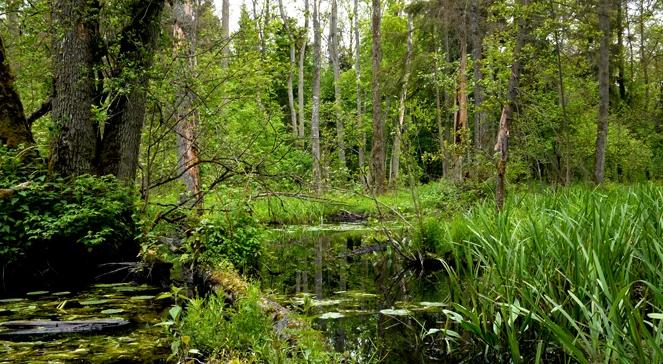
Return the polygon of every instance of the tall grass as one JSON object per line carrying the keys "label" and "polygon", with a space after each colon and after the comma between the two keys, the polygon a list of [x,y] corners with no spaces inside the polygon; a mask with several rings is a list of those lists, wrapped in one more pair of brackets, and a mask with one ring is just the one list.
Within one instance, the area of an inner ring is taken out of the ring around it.
{"label": "tall grass", "polygon": [[448,266],[454,310],[447,311],[450,325],[459,326],[464,335],[458,349],[482,353],[483,357],[515,362],[569,362],[592,363],[626,362],[663,363],[663,187],[650,185],[596,189],[577,187],[562,192],[543,194],[530,194],[509,200],[504,213],[496,215],[494,204],[486,202],[448,224],[444,230],[444,249],[451,245],[455,263]]}

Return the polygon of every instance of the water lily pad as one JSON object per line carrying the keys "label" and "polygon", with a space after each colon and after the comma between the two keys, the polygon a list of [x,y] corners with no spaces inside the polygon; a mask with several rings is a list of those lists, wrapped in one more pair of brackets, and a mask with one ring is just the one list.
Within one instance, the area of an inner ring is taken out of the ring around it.
{"label": "water lily pad", "polygon": [[413,313],[409,310],[405,309],[382,309],[384,310],[380,310],[380,313],[385,315],[396,316],[408,316],[412,314]]}
{"label": "water lily pad", "polygon": [[101,284],[95,284],[94,287],[99,288],[106,288],[124,286],[131,285],[131,283],[105,283]]}
{"label": "water lily pad", "polygon": [[339,312],[327,312],[319,316],[319,319],[324,319],[322,320],[331,319],[336,319],[340,318],[345,317],[345,315]]}
{"label": "water lily pad", "polygon": [[359,298],[357,299],[364,298],[371,298],[378,297],[378,295],[376,294],[358,291],[349,291],[344,294],[353,298]]}
{"label": "water lily pad", "polygon": [[84,306],[89,305],[98,305],[103,304],[109,302],[109,300],[103,299],[91,299],[89,300],[79,301],[79,305],[80,304]]}
{"label": "water lily pad", "polygon": [[312,301],[312,306],[317,307],[328,306],[337,305],[343,302],[342,301],[342,300],[323,299],[321,300],[316,300]]}
{"label": "water lily pad", "polygon": [[7,299],[0,299],[0,303],[13,303],[23,301],[26,299],[22,298],[9,298]]}
{"label": "water lily pad", "polygon": [[123,309],[107,309],[100,312],[103,314],[109,314],[109,315],[122,313],[126,311]]}
{"label": "water lily pad", "polygon": [[25,294],[28,296],[39,296],[49,294],[49,291],[32,291],[34,292],[29,292]]}
{"label": "water lily pad", "polygon": [[155,298],[155,296],[153,295],[143,295],[139,296],[134,296],[130,298],[133,300],[150,300]]}
{"label": "water lily pad", "polygon": [[66,296],[71,294],[71,292],[67,291],[61,291],[63,292],[59,292],[53,293],[53,296]]}

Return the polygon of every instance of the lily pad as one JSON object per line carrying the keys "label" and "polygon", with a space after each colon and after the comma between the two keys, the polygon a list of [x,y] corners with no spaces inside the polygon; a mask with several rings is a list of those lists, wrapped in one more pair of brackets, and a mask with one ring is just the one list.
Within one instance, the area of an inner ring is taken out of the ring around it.
{"label": "lily pad", "polygon": [[100,312],[103,314],[109,314],[109,315],[122,313],[126,311],[123,309],[107,309]]}
{"label": "lily pad", "polygon": [[49,291],[32,291],[34,292],[29,292],[25,294],[28,296],[39,296],[49,294]]}
{"label": "lily pad", "polygon": [[319,319],[324,319],[322,320],[331,319],[336,319],[340,318],[345,317],[345,315],[339,312],[327,312],[319,316]]}
{"label": "lily pad", "polygon": [[7,299],[0,299],[0,303],[13,303],[23,301],[26,299],[22,298],[9,298]]}
{"label": "lily pad", "polygon": [[105,299],[91,299],[89,300],[79,301],[79,305],[80,304],[84,306],[89,305],[98,305],[103,304],[109,302],[109,300]]}
{"label": "lily pad", "polygon": [[101,284],[95,284],[94,287],[99,288],[108,288],[113,287],[126,286],[132,284],[130,283],[103,283]]}
{"label": "lily pad", "polygon": [[155,298],[155,296],[153,295],[143,295],[139,296],[134,296],[130,298],[133,300],[150,300]]}
{"label": "lily pad", "polygon": [[53,296],[66,296],[71,294],[71,292],[67,291],[61,291],[63,292],[59,292],[53,293]]}
{"label": "lily pad", "polygon": [[408,316],[412,314],[413,313],[409,310],[405,309],[382,309],[384,310],[380,310],[380,313],[385,315],[394,316]]}
{"label": "lily pad", "polygon": [[334,300],[328,299],[325,299],[321,300],[315,300],[312,302],[312,306],[317,307],[328,306],[337,305],[343,302],[341,301],[343,300]]}

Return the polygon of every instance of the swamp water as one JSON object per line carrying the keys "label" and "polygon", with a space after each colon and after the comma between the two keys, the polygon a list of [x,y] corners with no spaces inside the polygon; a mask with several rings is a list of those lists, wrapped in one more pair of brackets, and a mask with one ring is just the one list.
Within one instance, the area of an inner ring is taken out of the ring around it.
{"label": "swamp water", "polygon": [[421,363],[455,361],[445,353],[453,338],[443,329],[449,321],[448,287],[444,272],[422,272],[407,268],[398,254],[390,249],[374,252],[366,252],[383,244],[384,238],[380,230],[352,224],[346,225],[325,225],[318,227],[285,229],[278,232],[263,258],[264,263],[261,273],[263,290],[272,292],[280,303],[313,319],[314,326],[321,331],[336,351],[356,362]]}
{"label": "swamp water", "polygon": [[23,297],[0,299],[0,322],[24,320],[91,320],[120,319],[129,321],[128,325],[107,331],[94,332],[82,334],[60,334],[19,337],[6,337],[7,329],[0,326],[0,363],[68,363],[72,362],[93,363],[151,363],[165,361],[170,353],[170,338],[162,327],[154,325],[161,321],[162,312],[169,303],[154,299],[160,293],[160,289],[144,285],[137,285],[126,283],[98,284],[78,292],[32,292]]}

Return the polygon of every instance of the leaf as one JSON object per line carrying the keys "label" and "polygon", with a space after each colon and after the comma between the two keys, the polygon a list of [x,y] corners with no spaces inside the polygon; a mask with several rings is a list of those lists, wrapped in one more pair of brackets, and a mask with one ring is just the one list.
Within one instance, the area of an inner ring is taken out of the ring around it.
{"label": "leaf", "polygon": [[100,312],[103,314],[109,314],[109,315],[122,313],[126,311],[123,309],[107,309]]}
{"label": "leaf", "polygon": [[652,319],[663,320],[663,313],[648,313],[647,316]]}
{"label": "leaf", "polygon": [[179,317],[180,314],[182,310],[182,307],[178,305],[174,305],[176,306],[171,307],[169,311],[169,314],[172,319],[176,321]]}
{"label": "leaf", "polygon": [[393,316],[408,316],[412,314],[412,312],[406,309],[384,309],[379,311],[381,314]]}

